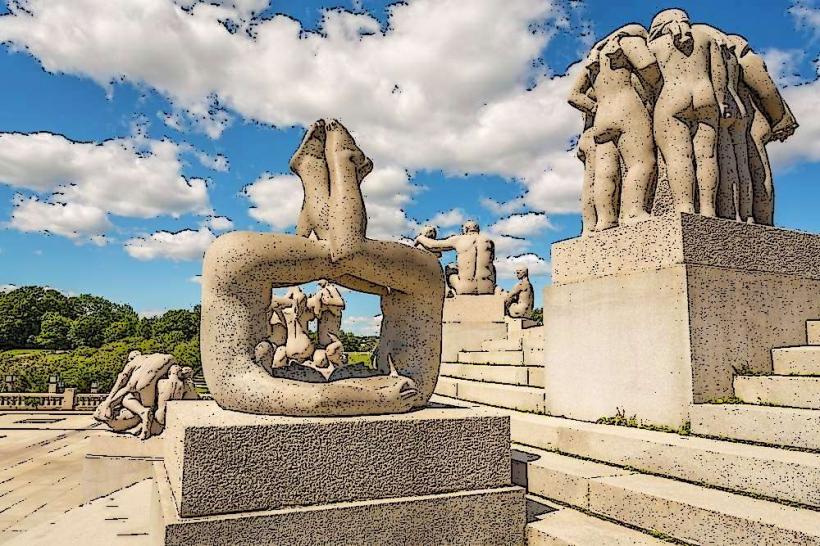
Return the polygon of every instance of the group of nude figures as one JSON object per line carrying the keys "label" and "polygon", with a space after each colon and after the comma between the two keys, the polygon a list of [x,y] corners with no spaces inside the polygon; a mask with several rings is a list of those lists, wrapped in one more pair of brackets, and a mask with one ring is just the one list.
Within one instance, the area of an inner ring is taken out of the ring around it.
{"label": "group of nude figures", "polygon": [[[481,233],[477,222],[470,220],[463,224],[461,233],[441,239],[437,239],[437,229],[433,226],[425,226],[414,241],[414,246],[428,251],[439,257],[445,251],[456,250],[456,263],[447,264],[444,268],[449,297],[460,295],[476,295],[493,294],[501,291],[496,285],[496,270],[494,265],[495,251],[494,242],[488,236]],[[533,288],[528,277],[528,269],[523,266],[514,271],[519,282],[509,291],[505,293],[505,313],[512,318],[529,318],[533,312],[534,296]]]}
{"label": "group of nude figures", "polygon": [[[256,346],[256,361],[268,372],[294,364],[311,367],[328,379],[333,371],[346,363],[343,345],[339,338],[341,329],[342,313],[345,307],[345,302],[338,288],[323,278],[318,281],[319,290],[310,296],[306,295],[299,286],[290,287],[284,297],[272,295],[270,309],[270,337]],[[313,342],[309,335],[309,322],[317,320],[317,343]]]}
{"label": "group of nude figures", "polygon": [[630,24],[616,30],[593,47],[571,91],[569,103],[584,114],[584,129],[578,144],[578,155],[585,167],[582,195],[583,234],[647,220],[653,203],[659,167],[665,169],[676,211],[733,219],[744,222],[772,225],[774,192],[766,145],[773,140],[783,141],[795,132],[797,123],[760,58],[742,36],[727,34],[706,24],[691,24],[685,11],[671,8],[655,15],[648,32],[641,24]]}
{"label": "group of nude figures", "polygon": [[97,407],[93,415],[96,420],[106,423],[115,432],[130,432],[144,439],[161,433],[165,426],[167,403],[173,400],[191,400],[199,398],[193,383],[193,368],[178,365],[172,355],[158,353],[143,355],[138,351],[131,351],[127,357],[126,363],[105,400]]}

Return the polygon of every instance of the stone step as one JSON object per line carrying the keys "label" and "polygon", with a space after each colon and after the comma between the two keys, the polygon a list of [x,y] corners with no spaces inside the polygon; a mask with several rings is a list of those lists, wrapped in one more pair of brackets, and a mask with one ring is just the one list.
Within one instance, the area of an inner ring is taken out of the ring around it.
{"label": "stone step", "polygon": [[[641,429],[590,423],[543,415],[535,415],[514,411],[506,411],[511,420],[511,435],[513,442],[541,449],[550,450],[648,473],[699,483],[728,490],[811,506],[820,507],[820,454],[804,452]],[[820,444],[820,412],[815,412],[814,420],[797,421],[800,426],[807,427],[804,438],[813,435],[816,444]],[[697,405],[692,420],[693,432],[703,421],[703,405]],[[738,421],[755,432],[754,415]],[[704,433],[725,436],[730,434],[715,434],[711,427],[703,427]],[[780,408],[744,406],[748,408],[771,410]],[[729,405],[711,405],[715,408],[724,408]]]}
{"label": "stone step", "polygon": [[482,350],[489,351],[518,351],[523,350],[523,337],[517,336],[512,338],[492,339],[484,341],[481,343]]}
{"label": "stone step", "polygon": [[528,448],[513,445],[513,481],[521,486],[521,464],[526,466],[524,482],[529,491],[647,531],[658,531],[681,540],[698,544],[820,544],[820,515],[812,510],[797,508],[666,478],[637,473],[611,466],[539,450],[520,451]]}
{"label": "stone step", "polygon": [[820,410],[801,409],[740,404],[695,404],[690,411],[692,433],[709,436],[749,441],[778,446],[789,446],[820,451]]}
{"label": "stone step", "polygon": [[820,377],[805,377],[772,375],[770,376],[735,376],[734,381],[735,396],[747,403],[809,409],[820,409]]}
{"label": "stone step", "polygon": [[774,373],[778,375],[816,375],[820,376],[820,343],[816,346],[807,346],[780,348],[772,349],[772,355]]}
{"label": "stone step", "polygon": [[548,508],[543,514],[535,515],[536,519],[526,526],[526,539],[528,546],[658,546],[668,543],[642,532],[612,523],[570,508],[553,505],[548,501],[535,496],[528,496],[530,504],[537,504]]}
{"label": "stone step", "polygon": [[442,363],[440,370],[441,376],[487,382],[539,387],[544,387],[544,371],[542,366],[517,366],[447,363]]}
{"label": "stone step", "polygon": [[510,365],[524,365],[524,352],[519,350],[515,351],[461,351],[458,355],[458,362],[466,364],[487,364]]}
{"label": "stone step", "polygon": [[807,344],[813,346],[820,345],[820,320],[810,320],[806,322],[807,332]]}
{"label": "stone step", "polygon": [[534,413],[546,413],[546,389],[535,387],[515,386],[496,383],[482,382],[446,377],[439,377],[435,392],[440,395],[458,399],[463,401],[474,402],[495,407]]}
{"label": "stone step", "polygon": [[665,534],[689,543],[704,545],[820,545],[820,516],[816,511],[792,507],[661,477],[639,474],[590,479],[590,511],[626,524]]}

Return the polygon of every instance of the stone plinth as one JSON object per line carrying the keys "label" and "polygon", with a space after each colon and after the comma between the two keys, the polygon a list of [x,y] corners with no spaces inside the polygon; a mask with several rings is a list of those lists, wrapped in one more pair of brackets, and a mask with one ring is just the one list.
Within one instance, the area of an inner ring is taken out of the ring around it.
{"label": "stone plinth", "polygon": [[774,228],[685,214],[669,216],[553,244],[553,285],[544,290],[546,384],[548,407],[552,414],[587,420],[614,415],[619,408],[646,421],[677,426],[688,420],[689,404],[733,395],[732,380],[736,372],[764,373],[772,371],[771,348],[804,343],[806,320],[820,315],[820,236]]}
{"label": "stone plinth", "polygon": [[222,410],[212,401],[189,402],[169,404],[164,464],[154,465],[162,516],[158,526],[166,544],[477,544],[522,544],[525,519],[523,490],[510,485],[509,418],[494,412],[472,408],[432,407],[402,415],[315,418],[253,415]]}
{"label": "stone plinth", "polygon": [[470,350],[480,350],[482,342],[491,339],[502,339],[506,337],[508,329],[504,313],[504,294],[493,294],[489,295],[460,295],[450,298],[446,298],[444,303],[442,323],[442,362],[455,362],[459,351]]}

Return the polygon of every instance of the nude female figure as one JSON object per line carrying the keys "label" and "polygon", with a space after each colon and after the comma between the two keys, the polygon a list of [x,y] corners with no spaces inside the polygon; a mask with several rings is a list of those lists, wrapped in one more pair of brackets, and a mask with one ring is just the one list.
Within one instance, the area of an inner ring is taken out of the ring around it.
{"label": "nude female figure", "polygon": [[[618,29],[594,47],[587,62],[586,71],[582,73],[570,97],[570,103],[588,116],[593,116],[592,134],[595,145],[593,195],[597,218],[595,230],[605,230],[619,225],[619,216],[622,224],[631,224],[649,218],[647,208],[655,181],[656,163],[651,118],[641,86],[651,87],[657,83],[657,68],[655,60],[646,45],[646,30],[639,25],[631,24]],[[594,92],[594,100],[589,92],[590,87]]]}
{"label": "nude female figure", "polygon": [[[254,413],[289,415],[354,415],[403,412],[427,403],[437,382],[441,348],[441,316],[444,298],[444,281],[441,266],[432,254],[400,243],[366,239],[366,213],[358,184],[372,166],[343,125],[335,121],[324,124],[325,131],[310,130],[309,144],[324,147],[331,190],[327,239],[314,240],[296,235],[233,232],[219,237],[207,250],[203,266],[202,324],[201,329],[203,372],[215,400],[223,408]],[[382,320],[378,368],[384,375],[346,378],[328,382],[308,382],[272,376],[255,361],[256,354],[270,354],[265,342],[271,286],[295,286],[324,277],[345,287],[381,296]],[[390,374],[389,360],[394,360],[397,374]]]}
{"label": "nude female figure", "polygon": [[648,44],[658,61],[663,78],[663,84],[654,109],[654,129],[655,139],[666,163],[671,187],[677,212],[695,213],[695,187],[697,191],[700,215],[715,217],[719,175],[717,147],[720,118],[728,116],[734,111],[730,105],[726,70],[721,58],[719,44],[708,30],[699,25],[691,26],[684,10],[670,9],[658,13],[652,22]]}

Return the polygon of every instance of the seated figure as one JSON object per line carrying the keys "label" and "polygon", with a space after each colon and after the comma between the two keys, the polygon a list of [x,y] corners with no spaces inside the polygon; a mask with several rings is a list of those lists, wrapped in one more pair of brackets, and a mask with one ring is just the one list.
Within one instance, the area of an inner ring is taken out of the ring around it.
{"label": "seated figure", "polygon": [[420,234],[414,241],[415,245],[423,248],[431,252],[441,253],[442,251],[455,250],[457,255],[455,264],[448,264],[445,269],[446,284],[458,295],[465,294],[475,295],[484,294],[494,294],[496,286],[496,273],[494,264],[495,250],[493,241],[485,235],[480,233],[479,225],[474,221],[470,220],[463,224],[461,234],[448,237],[440,240]]}
{"label": "seated figure", "polygon": [[533,312],[534,298],[534,291],[528,277],[528,269],[525,267],[521,267],[515,270],[516,277],[520,280],[505,297],[505,310],[507,315],[514,318],[530,318]]}
{"label": "seated figure", "polygon": [[[306,220],[298,235],[242,232],[225,233],[209,246],[203,262],[201,344],[204,375],[215,401],[225,409],[264,414],[291,415],[354,415],[404,412],[424,405],[433,393],[438,375],[441,351],[441,320],[444,297],[444,280],[440,264],[432,254],[397,242],[370,240],[366,236],[367,217],[359,184],[373,167],[347,131],[338,121],[313,123],[290,165],[306,187],[319,186],[321,191],[305,190],[307,201],[319,199],[322,203],[308,203],[308,210],[326,210],[327,228],[319,227]],[[272,288],[294,286],[323,278],[347,288],[381,296],[382,319],[376,376],[348,377],[332,381],[299,380],[270,370],[269,311]],[[325,196],[324,183],[330,189]]]}

